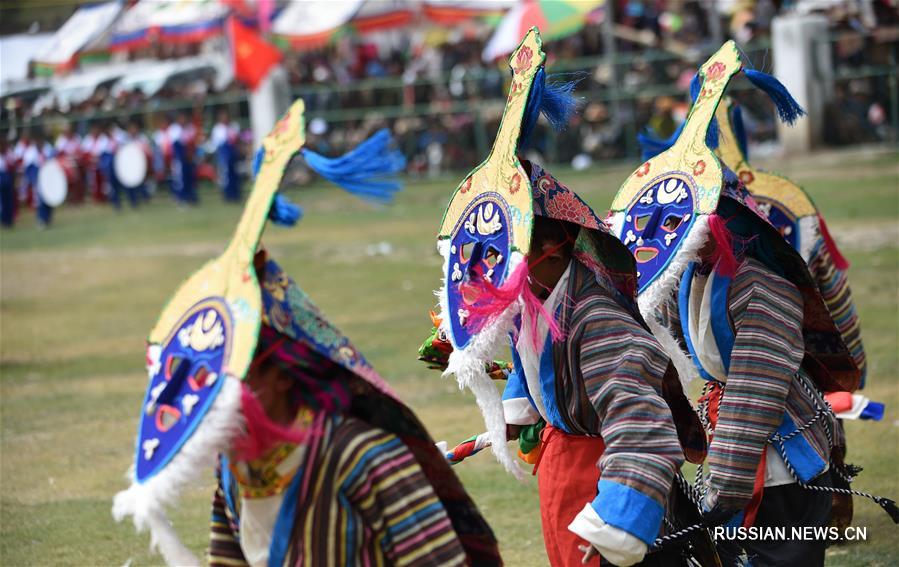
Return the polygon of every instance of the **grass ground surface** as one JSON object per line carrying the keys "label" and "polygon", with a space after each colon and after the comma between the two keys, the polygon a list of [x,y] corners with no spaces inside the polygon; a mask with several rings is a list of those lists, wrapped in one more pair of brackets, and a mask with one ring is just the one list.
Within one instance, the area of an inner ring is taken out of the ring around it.
{"label": "grass ground surface", "polygon": [[[165,302],[184,278],[223,248],[242,209],[222,204],[211,188],[203,192],[201,207],[179,212],[164,195],[139,211],[114,212],[94,205],[58,211],[52,230],[38,231],[29,212],[15,229],[0,235],[0,564],[14,565],[144,565],[161,563],[161,557],[148,553],[148,537],[112,520],[110,513],[112,494],[124,488],[144,385],[144,339]],[[454,443],[484,428],[472,398],[416,361],[416,350],[430,326],[427,313],[441,273],[433,238],[456,178],[439,181],[411,182],[392,207],[372,208],[337,191],[319,186],[288,193],[306,208],[306,218],[295,229],[268,228],[264,241],[276,258],[397,389],[437,438]],[[856,487],[898,498],[899,392],[899,310],[899,154],[877,151],[826,154],[768,165],[804,184],[823,211],[834,236],[853,265],[850,274],[870,363],[868,396],[887,403],[887,416],[881,423],[847,423],[850,461],[866,468]],[[508,565],[545,566],[535,482],[517,484],[485,453],[455,469],[495,530]],[[895,565],[899,557],[899,533],[875,504],[857,498],[855,524],[868,527],[868,542],[829,550],[830,565]],[[172,518],[187,544],[199,553],[205,548],[210,487],[186,493]],[[555,173],[602,212],[631,167],[576,173],[562,170]],[[371,255],[369,245],[387,241],[393,250],[387,255]]]}

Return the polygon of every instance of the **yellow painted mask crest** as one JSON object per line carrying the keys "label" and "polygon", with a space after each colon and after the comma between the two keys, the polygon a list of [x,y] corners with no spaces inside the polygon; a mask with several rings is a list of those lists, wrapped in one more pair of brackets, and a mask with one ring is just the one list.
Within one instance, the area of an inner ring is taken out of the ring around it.
{"label": "yellow painted mask crest", "polygon": [[817,216],[817,209],[807,193],[799,186],[787,178],[755,168],[750,164],[737,143],[731,119],[732,111],[735,103],[728,97],[718,108],[716,115],[719,127],[719,145],[717,149],[718,156],[725,165],[735,172],[743,184],[756,200],[763,204],[767,202],[775,204],[793,219],[809,216]]}
{"label": "yellow painted mask crest", "polygon": [[260,168],[236,231],[223,254],[206,264],[183,283],[166,306],[147,340],[152,344],[164,344],[180,325],[186,313],[195,313],[198,308],[210,309],[204,316],[203,323],[210,322],[209,329],[197,329],[184,340],[207,342],[218,329],[228,329],[228,333],[219,338],[228,342],[221,372],[241,379],[246,375],[256,347],[261,319],[262,297],[253,262],[271,205],[289,161],[304,146],[304,103],[299,99],[289,109],[263,141],[264,154]]}
{"label": "yellow painted mask crest", "polygon": [[629,208],[660,175],[678,173],[694,193],[695,212],[701,214],[712,214],[717,206],[723,181],[722,169],[712,149],[707,146],[705,139],[707,130],[731,78],[742,69],[742,63],[735,43],[729,40],[700,69],[702,85],[698,98],[692,107],[683,130],[677,140],[671,148],[648,160],[629,176],[613,200],[611,211],[623,211]]}

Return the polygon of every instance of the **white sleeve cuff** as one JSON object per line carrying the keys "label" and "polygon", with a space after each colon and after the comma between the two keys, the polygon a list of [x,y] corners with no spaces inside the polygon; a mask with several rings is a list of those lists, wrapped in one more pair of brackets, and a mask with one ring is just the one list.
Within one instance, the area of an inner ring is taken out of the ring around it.
{"label": "white sleeve cuff", "polygon": [[627,567],[640,562],[648,551],[648,547],[644,542],[625,531],[612,526],[603,521],[588,502],[567,528],[594,546],[603,558],[615,565],[621,567]]}
{"label": "white sleeve cuff", "polygon": [[541,416],[526,397],[521,398],[514,398],[503,400],[503,409],[505,422],[510,425],[530,425],[538,422]]}

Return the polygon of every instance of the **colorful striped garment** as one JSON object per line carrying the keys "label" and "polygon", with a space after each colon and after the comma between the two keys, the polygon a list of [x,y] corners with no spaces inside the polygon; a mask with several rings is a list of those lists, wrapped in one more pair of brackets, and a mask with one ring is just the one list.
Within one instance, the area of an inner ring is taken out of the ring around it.
{"label": "colorful striped garment", "polygon": [[[307,453],[296,474],[296,480],[285,493],[280,515],[292,518],[276,525],[267,565],[302,565],[306,566],[343,565],[449,566],[466,564],[466,555],[444,508],[411,452],[397,436],[374,427],[357,418],[335,415],[325,420],[322,434],[307,444]],[[212,510],[212,532],[208,559],[211,566],[247,565],[240,543],[240,487],[232,475],[220,474]]]}
{"label": "colorful striped garment", "polygon": [[823,239],[814,247],[807,261],[809,270],[815,281],[841,335],[861,374],[861,384],[864,385],[867,369],[866,357],[861,338],[859,319],[853,302],[846,272],[837,269],[829,251]]}
{"label": "colorful striped garment", "polygon": [[[751,498],[762,455],[774,431],[784,435],[812,420],[823,401],[816,394],[810,377],[802,366],[805,353],[802,329],[803,307],[801,294],[791,282],[777,275],[754,258],[748,258],[741,265],[727,291],[727,313],[714,312],[712,325],[723,318],[731,323],[734,343],[729,353],[722,352],[722,358],[729,354],[729,362],[714,431],[707,458],[708,483],[718,492],[718,501],[723,507],[743,509]],[[805,452],[802,459],[787,459],[798,472],[808,470],[810,476],[822,473],[831,459],[827,428],[833,428],[833,419],[825,415],[792,439],[791,444],[801,444]],[[689,354],[681,322],[687,315],[679,310],[676,290],[669,302],[658,308],[659,321],[675,336],[684,354]],[[707,266],[696,272],[710,272]],[[810,386],[806,389],[800,381]]]}
{"label": "colorful striped garment", "polygon": [[[672,482],[684,459],[669,407],[661,397],[662,383],[670,362],[655,339],[618,299],[617,294],[598,279],[596,274],[577,260],[572,260],[566,296],[556,317],[565,337],[563,341],[547,344],[540,365],[540,392],[548,423],[570,434],[601,437],[606,447],[597,464],[600,470],[598,494],[591,505],[601,518],[649,544],[658,534]],[[509,378],[504,397],[504,405],[517,405],[517,399],[525,398],[536,408],[523,371],[519,353],[513,349],[515,369]]]}

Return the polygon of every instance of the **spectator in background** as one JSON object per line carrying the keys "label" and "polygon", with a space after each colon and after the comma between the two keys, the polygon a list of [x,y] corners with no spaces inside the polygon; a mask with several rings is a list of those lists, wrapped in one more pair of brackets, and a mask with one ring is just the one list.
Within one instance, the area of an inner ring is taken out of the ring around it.
{"label": "spectator in background", "polygon": [[12,149],[9,145],[6,132],[0,132],[0,225],[6,228],[12,227],[14,223],[16,209],[15,198],[15,188],[14,184],[15,174],[15,160]]}
{"label": "spectator in background", "polygon": [[[137,118],[129,120],[127,130],[122,134],[120,147],[130,143],[134,143],[138,144],[147,159],[148,174],[152,152],[149,138],[143,132],[143,128],[141,123]],[[129,199],[134,207],[138,206],[141,201],[149,201],[151,194],[145,182],[135,187],[127,187],[125,188],[128,193]]]}
{"label": "spectator in background", "polygon": [[68,188],[67,201],[73,203],[82,203],[84,199],[84,172],[81,167],[81,138],[74,132],[71,122],[66,122],[56,139],[54,146],[56,155],[58,159],[66,160],[75,167],[78,172],[78,178]]}
{"label": "spectator in background", "polygon": [[42,201],[38,188],[38,176],[40,168],[47,160],[53,157],[53,148],[46,140],[42,132],[36,132],[33,139],[29,139],[22,152],[23,182],[27,197],[27,203],[35,205],[38,229],[47,229],[52,221],[53,208]]}
{"label": "spectator in background", "polygon": [[210,145],[215,154],[218,168],[218,178],[223,197],[226,202],[239,203],[241,199],[241,182],[238,169],[240,159],[239,140],[240,131],[237,123],[232,121],[227,110],[219,110],[218,119],[210,134]]}
{"label": "spectator in background", "polygon": [[167,116],[162,116],[158,122],[158,126],[154,132],[152,138],[152,159],[153,173],[155,182],[159,185],[164,183],[168,185],[169,191],[174,195],[174,189],[171,184],[171,177],[169,173],[171,169],[172,147],[171,141],[169,138],[168,130],[171,125],[171,118]]}
{"label": "spectator in background", "polygon": [[[24,130],[20,138],[14,147],[13,152],[13,158],[16,170],[22,173],[19,180],[18,195],[17,199],[18,203],[28,207],[32,207],[34,203],[34,186],[28,176],[28,166],[33,164],[30,162],[36,162],[38,154],[34,145],[30,131]],[[36,184],[36,167],[34,170],[34,178]]]}
{"label": "spectator in background", "polygon": [[107,198],[106,177],[101,162],[101,157],[109,144],[108,136],[104,133],[100,123],[93,123],[90,128],[89,133],[82,141],[82,149],[84,168],[87,175],[87,185],[90,189],[93,200],[98,203],[105,202]]}
{"label": "spectator in background", "polygon": [[196,147],[196,129],[188,120],[187,114],[182,112],[178,116],[176,121],[170,125],[167,131],[168,138],[172,146],[171,177],[173,193],[177,202],[181,205],[194,205],[199,203],[196,185],[196,172],[194,158]]}
{"label": "spectator in background", "polygon": [[[114,123],[110,122],[105,124],[99,138],[97,149],[99,152],[98,159],[99,169],[101,170],[105,183],[105,193],[109,201],[113,206],[117,210],[121,208],[121,200],[122,187],[117,178],[115,173],[114,162],[115,153],[119,146],[117,129]],[[132,201],[132,206],[136,206],[136,202]]]}

